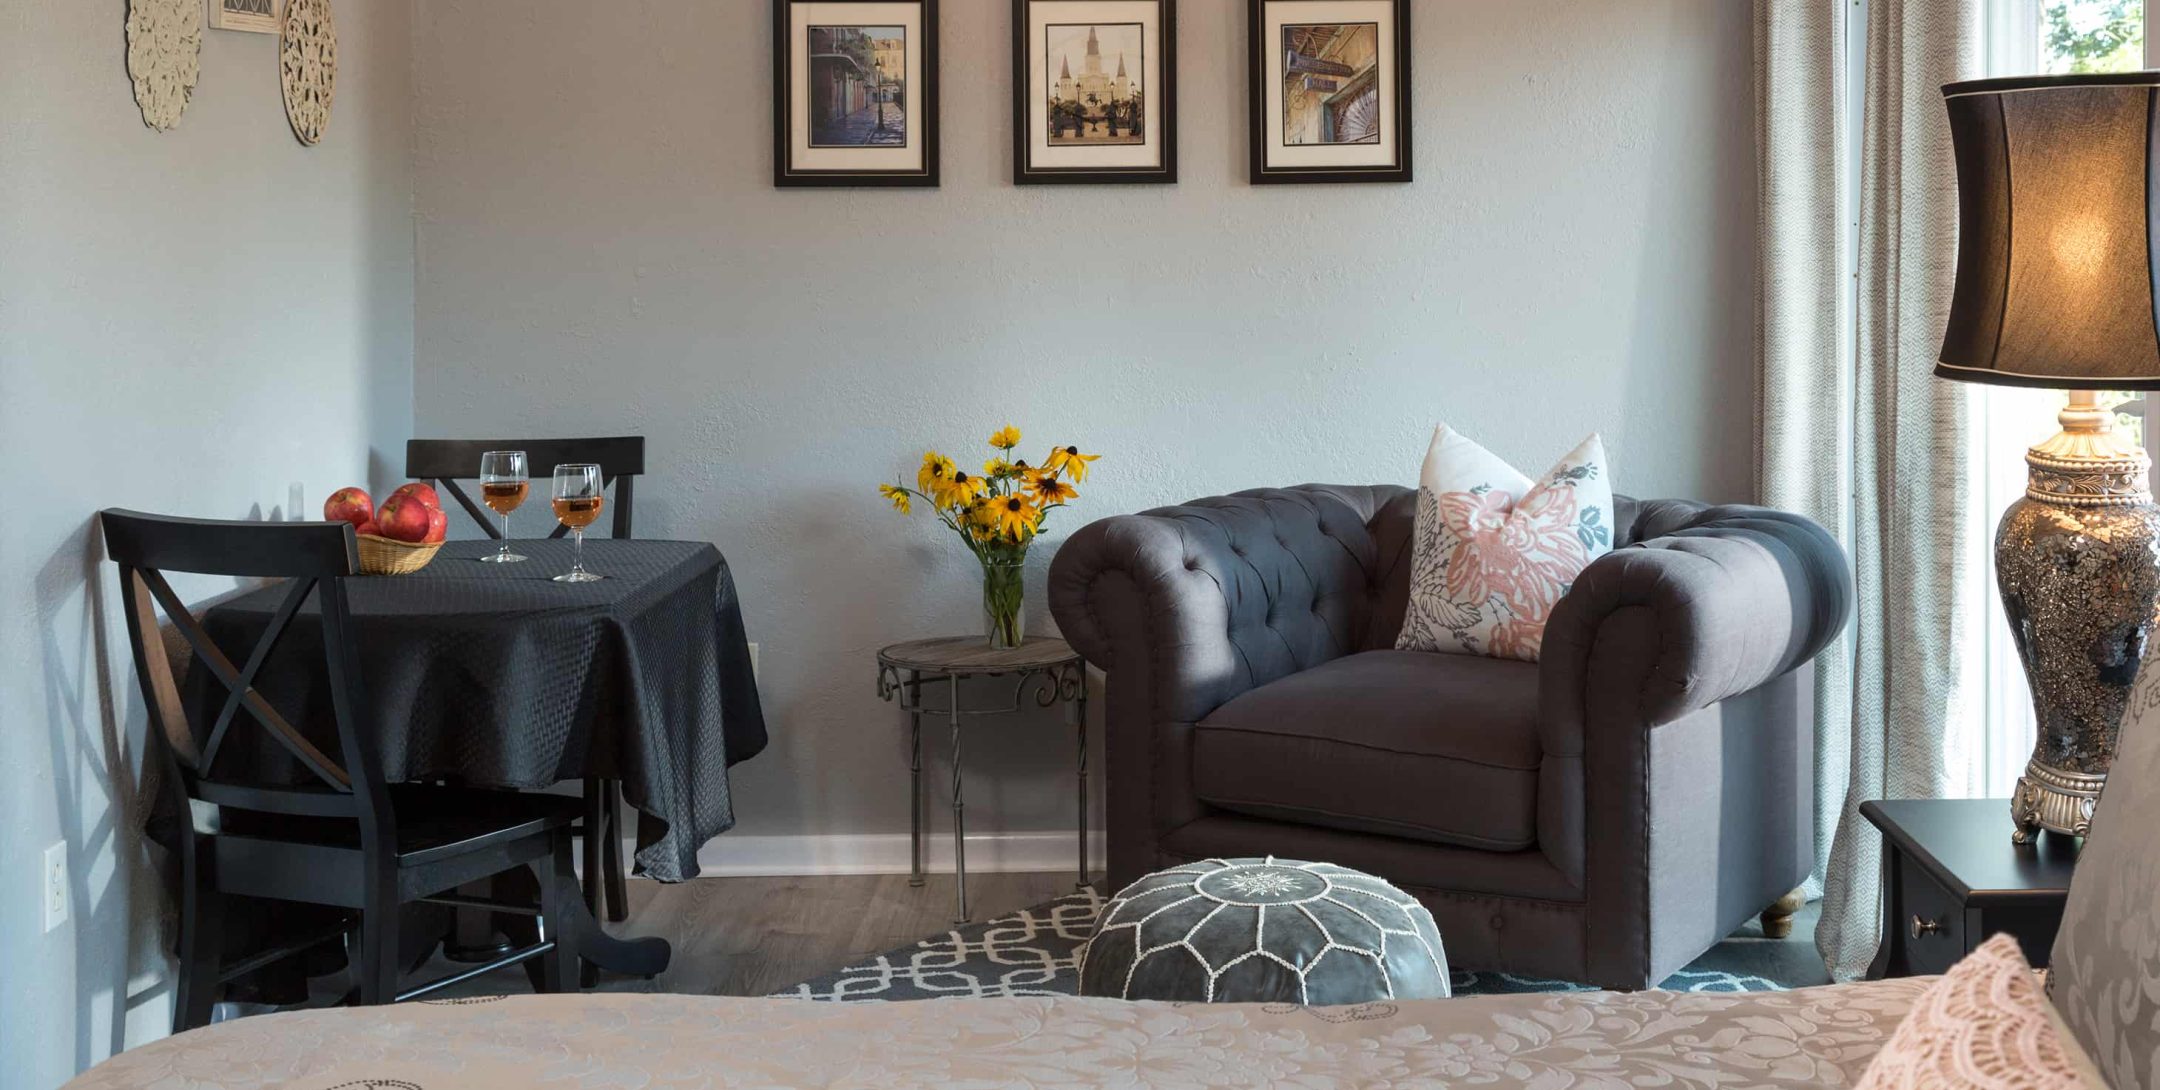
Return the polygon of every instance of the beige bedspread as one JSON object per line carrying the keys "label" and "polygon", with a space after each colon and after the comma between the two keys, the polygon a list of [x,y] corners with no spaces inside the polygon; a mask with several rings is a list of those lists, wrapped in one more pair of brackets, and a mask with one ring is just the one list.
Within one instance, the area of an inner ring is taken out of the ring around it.
{"label": "beige bedspread", "polygon": [[1062,998],[849,1003],[635,994],[524,996],[291,1013],[245,1019],[156,1042],[114,1058],[69,1086],[169,1090],[293,1087],[308,1090],[491,1090],[534,1086],[599,1088],[1027,1086],[1389,1088],[1457,1086],[1580,1088],[1845,1086],[1852,1084],[1926,982],[1926,978],[1772,993],[1578,993],[1457,998],[1332,1008],[1249,1005],[1184,1005]]}

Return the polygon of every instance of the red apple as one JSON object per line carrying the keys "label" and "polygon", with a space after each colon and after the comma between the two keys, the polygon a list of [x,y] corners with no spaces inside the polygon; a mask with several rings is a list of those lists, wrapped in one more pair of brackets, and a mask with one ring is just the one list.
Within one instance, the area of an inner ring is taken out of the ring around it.
{"label": "red apple", "polygon": [[448,518],[446,513],[437,508],[429,508],[429,525],[427,533],[422,539],[423,543],[434,544],[441,543],[446,539]]}
{"label": "red apple", "polygon": [[357,525],[356,534],[381,536],[380,529],[373,517]]}
{"label": "red apple", "polygon": [[407,495],[394,495],[383,502],[375,515],[380,535],[396,540],[415,543],[421,542],[429,532],[431,524],[431,513],[440,514],[415,497]]}
{"label": "red apple", "polygon": [[430,485],[422,482],[411,482],[400,487],[391,494],[393,498],[407,496],[417,499],[431,509],[440,510],[441,506],[438,494]]}
{"label": "red apple", "polygon": [[368,492],[358,487],[346,487],[335,492],[325,501],[323,512],[326,521],[346,521],[358,526],[374,517],[374,504]]}

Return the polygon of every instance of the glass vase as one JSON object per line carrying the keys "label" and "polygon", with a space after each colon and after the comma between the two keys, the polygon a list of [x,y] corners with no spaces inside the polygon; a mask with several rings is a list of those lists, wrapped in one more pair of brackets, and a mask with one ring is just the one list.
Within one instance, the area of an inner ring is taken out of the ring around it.
{"label": "glass vase", "polygon": [[983,559],[983,599],[988,645],[993,651],[1019,647],[1024,638],[1024,559]]}

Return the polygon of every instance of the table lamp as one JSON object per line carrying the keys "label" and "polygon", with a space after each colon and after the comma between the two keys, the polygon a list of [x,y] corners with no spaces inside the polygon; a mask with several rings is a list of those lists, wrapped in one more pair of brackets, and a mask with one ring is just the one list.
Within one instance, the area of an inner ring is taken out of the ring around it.
{"label": "table lamp", "polygon": [[2160,513],[2148,488],[2149,457],[2097,403],[2096,390],[2160,389],[2160,218],[2153,202],[2160,199],[2160,72],[1961,81],[1944,87],[1955,152],[1960,218],[1954,293],[1937,375],[1956,380],[2070,390],[2057,435],[2028,450],[2028,489],[2004,514],[1996,538],[1996,578],[2037,711],[2037,742],[2011,802],[2015,841],[2027,843],[2041,830],[2085,836],[2111,761],[2131,689],[2160,609]]}

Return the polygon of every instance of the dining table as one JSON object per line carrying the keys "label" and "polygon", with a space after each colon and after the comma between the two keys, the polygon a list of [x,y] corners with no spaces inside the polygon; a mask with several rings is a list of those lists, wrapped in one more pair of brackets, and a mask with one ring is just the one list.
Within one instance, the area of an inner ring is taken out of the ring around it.
{"label": "dining table", "polygon": [[[526,562],[482,563],[496,542],[449,541],[426,567],[406,575],[351,578],[347,583],[360,689],[356,713],[364,737],[374,740],[386,781],[537,790],[585,778],[616,778],[636,816],[635,873],[669,883],[697,876],[699,847],[735,824],[728,769],[765,748],[767,735],[734,580],[719,550],[704,542],[598,539],[584,542],[584,566],[606,578],[576,583],[553,581],[572,566],[572,541],[519,539],[513,543]],[[336,728],[323,663],[320,615],[311,596],[257,676],[256,689],[318,745],[336,753]],[[274,584],[218,602],[202,614],[202,625],[221,646],[250,646],[271,621],[284,592]],[[659,939],[611,939],[588,917],[580,921],[581,947],[599,967],[649,977],[665,967],[668,947]],[[304,783],[307,775],[283,748],[253,736],[246,747],[236,734],[230,759],[244,762],[251,776]],[[182,688],[195,710],[214,717],[224,694],[198,660]]]}

